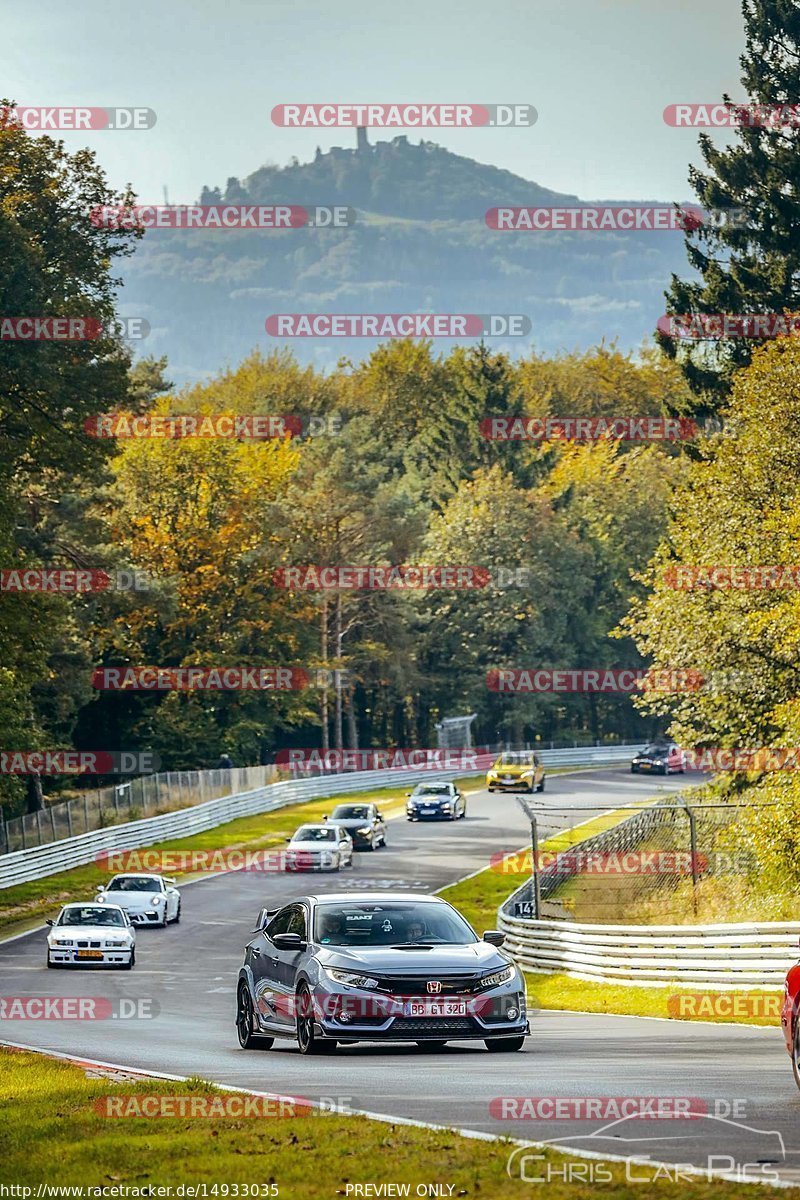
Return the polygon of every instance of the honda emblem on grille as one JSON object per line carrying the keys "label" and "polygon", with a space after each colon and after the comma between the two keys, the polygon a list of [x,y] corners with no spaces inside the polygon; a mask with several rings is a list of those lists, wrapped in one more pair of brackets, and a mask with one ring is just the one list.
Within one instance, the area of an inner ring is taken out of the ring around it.
{"label": "honda emblem on grille", "polygon": [[427,993],[440,993],[442,990],[442,983],[439,981],[427,981]]}

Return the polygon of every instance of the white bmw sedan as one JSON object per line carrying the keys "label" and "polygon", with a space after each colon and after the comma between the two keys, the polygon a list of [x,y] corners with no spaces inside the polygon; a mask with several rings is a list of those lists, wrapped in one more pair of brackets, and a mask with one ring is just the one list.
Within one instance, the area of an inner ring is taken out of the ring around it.
{"label": "white bmw sedan", "polygon": [[181,900],[174,880],[159,875],[139,874],[122,874],[114,876],[106,885],[99,885],[96,903],[117,905],[125,910],[133,924],[138,926],[149,925],[163,927],[172,922],[180,922]]}
{"label": "white bmw sedan", "polygon": [[286,871],[321,870],[338,871],[344,867],[353,867],[353,840],[345,828],[332,823],[302,825],[289,840],[285,855]]}
{"label": "white bmw sedan", "polygon": [[47,925],[51,927],[47,937],[47,968],[74,966],[104,966],[131,969],[135,962],[135,932],[125,911],[118,906],[89,903],[66,904],[55,921],[48,920]]}

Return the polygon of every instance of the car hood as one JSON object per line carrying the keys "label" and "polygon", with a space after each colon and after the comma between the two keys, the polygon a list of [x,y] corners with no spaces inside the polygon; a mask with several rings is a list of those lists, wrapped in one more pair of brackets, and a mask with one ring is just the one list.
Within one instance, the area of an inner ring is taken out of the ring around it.
{"label": "car hood", "polygon": [[524,773],[528,772],[532,772],[534,768],[533,764],[512,764],[507,766],[503,765],[499,766],[492,766],[491,772],[504,775],[515,776],[520,776]]}
{"label": "car hood", "polygon": [[650,754],[641,753],[635,756],[634,761],[661,761],[667,759],[669,755],[668,751],[663,752],[649,753]]}
{"label": "car hood", "polygon": [[469,974],[506,966],[512,960],[496,947],[484,942],[459,946],[437,946],[429,950],[415,949],[404,950],[391,947],[322,947],[316,955],[323,964],[342,969],[356,969],[383,974],[419,975],[426,977],[435,977],[438,972],[461,972]]}
{"label": "car hood", "polygon": [[409,800],[413,803],[431,804],[444,803],[450,803],[455,797],[449,794],[445,795],[437,794],[412,794]]}
{"label": "car hood", "polygon": [[286,848],[289,850],[299,850],[305,852],[327,851],[330,852],[335,851],[337,847],[338,842],[300,841],[291,841]]}
{"label": "car hood", "polygon": [[152,892],[144,893],[121,893],[114,892],[102,894],[108,897],[107,903],[126,909],[137,909],[151,907],[152,897],[161,895],[163,900],[166,898],[163,893]]}
{"label": "car hood", "polygon": [[344,819],[340,818],[336,818],[335,824],[348,830],[360,828],[365,826],[372,827],[373,823],[373,818],[348,818]]}
{"label": "car hood", "polygon": [[48,936],[55,934],[60,936],[76,938],[105,938],[110,940],[115,937],[124,937],[126,933],[132,933],[134,930],[117,926],[59,926],[48,930]]}

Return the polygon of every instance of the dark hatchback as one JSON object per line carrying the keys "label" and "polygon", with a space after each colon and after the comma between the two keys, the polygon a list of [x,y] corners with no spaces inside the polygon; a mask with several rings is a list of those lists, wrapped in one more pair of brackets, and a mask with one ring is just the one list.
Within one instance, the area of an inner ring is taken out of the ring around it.
{"label": "dark hatchback", "polygon": [[375,803],[365,803],[361,804],[339,804],[328,819],[333,823],[345,828],[352,838],[355,849],[375,850],[386,845],[386,834],[384,818]]}
{"label": "dark hatchback", "polygon": [[238,979],[236,1027],[240,1044],[244,1049],[270,1049],[276,1037],[294,1039],[303,1054],[333,1052],[337,1045],[362,1041],[415,1042],[424,1049],[438,1049],[449,1040],[482,1040],[490,1051],[521,1050],[528,1031],[524,978],[510,956],[499,948],[504,935],[488,930],[481,939],[453,907],[440,898],[398,893],[305,895],[274,913],[263,909],[247,946]]}
{"label": "dark hatchback", "polygon": [[655,743],[645,747],[642,751],[633,758],[630,769],[631,773],[657,773],[664,774],[685,772],[685,754],[675,743]]}

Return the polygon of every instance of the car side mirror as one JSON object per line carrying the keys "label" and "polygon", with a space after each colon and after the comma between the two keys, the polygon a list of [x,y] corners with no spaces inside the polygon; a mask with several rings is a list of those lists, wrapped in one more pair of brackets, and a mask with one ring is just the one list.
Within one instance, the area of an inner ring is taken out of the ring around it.
{"label": "car side mirror", "polygon": [[270,910],[266,908],[262,908],[259,912],[255,926],[255,932],[259,932],[263,930],[269,922],[271,916],[274,915],[274,910]]}
{"label": "car side mirror", "polygon": [[105,885],[101,884],[97,884],[95,890],[96,892],[100,892],[105,890]]}
{"label": "car side mirror", "polygon": [[295,933],[277,933],[271,940],[276,947],[283,950],[301,950],[305,948],[307,944],[301,936]]}
{"label": "car side mirror", "polygon": [[482,940],[490,944],[498,947],[503,945],[505,941],[505,936],[502,932],[493,930],[486,930],[482,936]]}
{"label": "car side mirror", "polygon": [[375,817],[376,815],[376,819],[381,820],[383,820],[383,814],[380,812],[376,812]]}
{"label": "car side mirror", "polygon": [[54,920],[50,919],[47,919],[45,923],[48,926],[53,927],[54,925]]}
{"label": "car side mirror", "polygon": [[292,837],[290,836],[288,836],[284,839],[286,843],[288,843],[292,841]]}
{"label": "car side mirror", "polygon": [[405,794],[406,798],[410,798],[412,794],[412,792],[406,792]]}
{"label": "car side mirror", "polygon": [[177,882],[175,878],[170,878],[164,877],[164,883],[168,886],[175,887]]}

